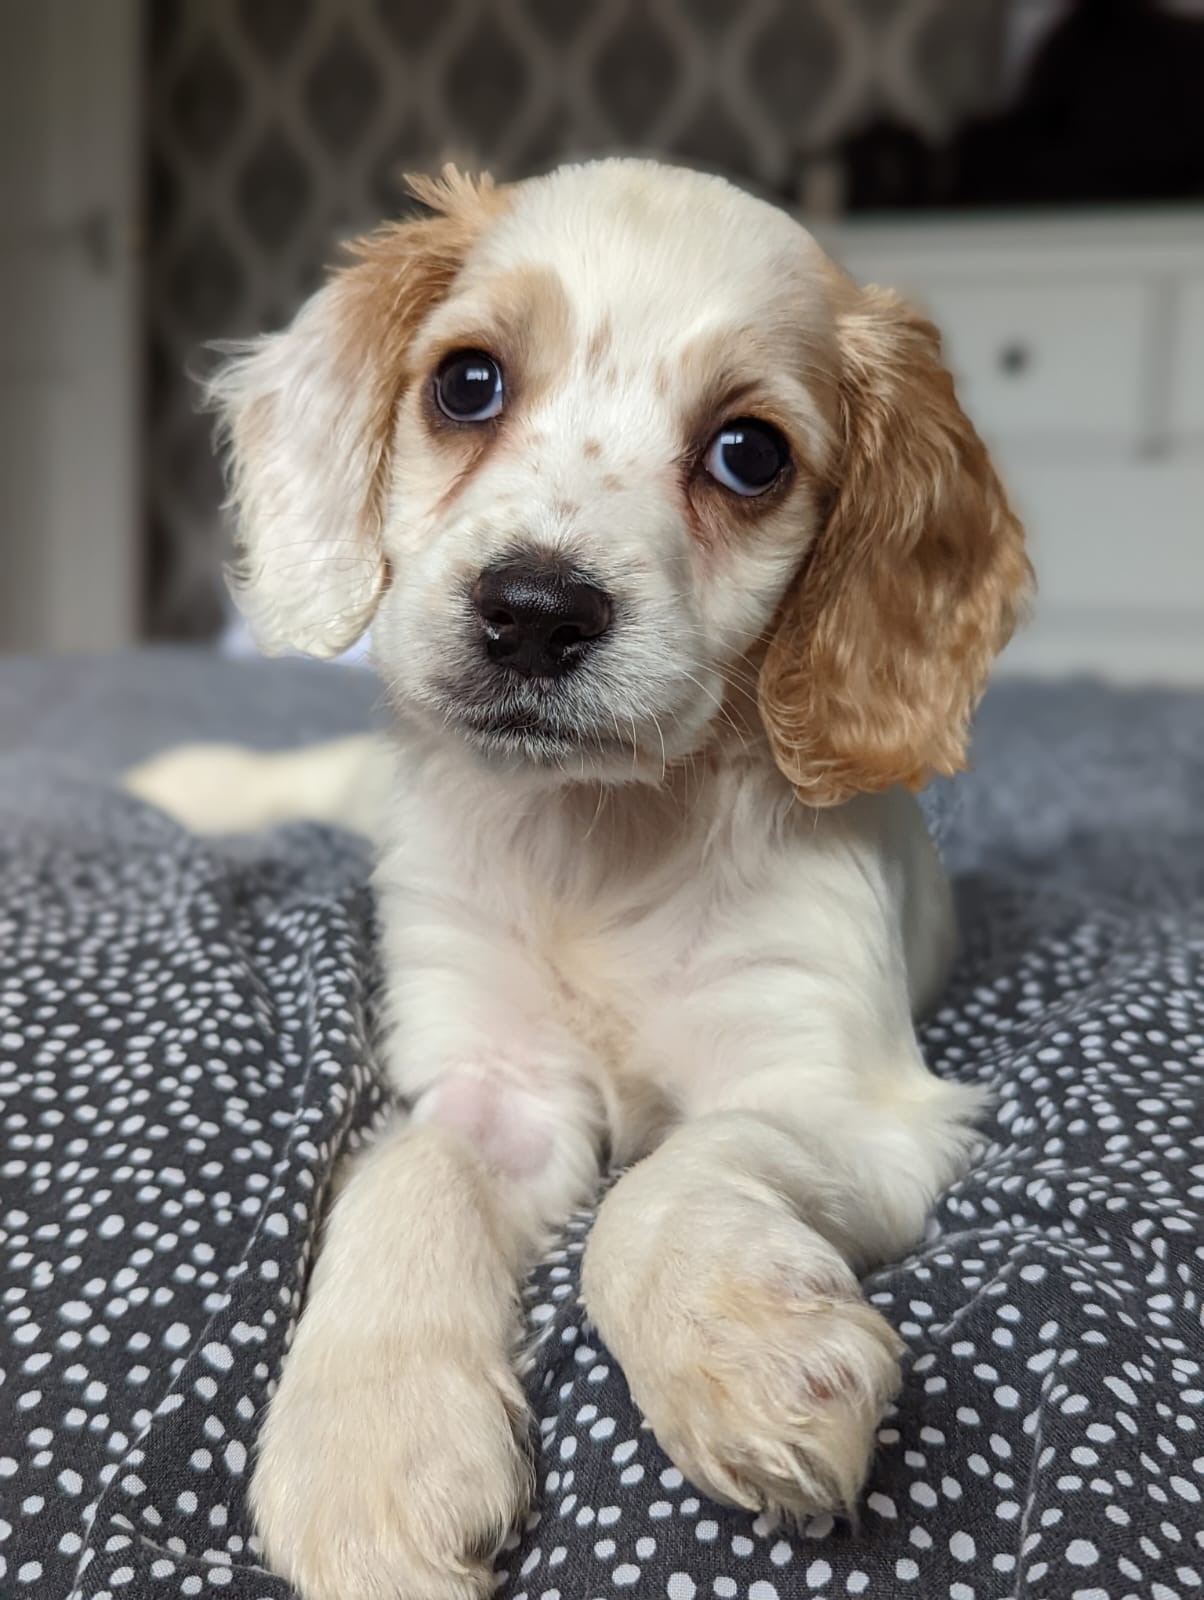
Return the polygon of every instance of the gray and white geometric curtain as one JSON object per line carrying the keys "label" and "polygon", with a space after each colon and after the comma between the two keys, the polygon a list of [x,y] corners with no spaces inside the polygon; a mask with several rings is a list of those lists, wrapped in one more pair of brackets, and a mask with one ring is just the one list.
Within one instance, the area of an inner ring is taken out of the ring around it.
{"label": "gray and white geometric curtain", "polygon": [[147,403],[148,631],[155,637],[201,637],[216,630],[222,615],[217,471],[189,372],[202,367],[204,342],[280,326],[319,280],[336,242],[400,208],[400,170],[434,165],[450,154],[514,177],[575,155],[638,150],[714,167],[792,201],[801,194],[806,163],[880,113],[938,138],[966,108],[989,104],[998,74],[1006,0],[150,0],[148,55]]}

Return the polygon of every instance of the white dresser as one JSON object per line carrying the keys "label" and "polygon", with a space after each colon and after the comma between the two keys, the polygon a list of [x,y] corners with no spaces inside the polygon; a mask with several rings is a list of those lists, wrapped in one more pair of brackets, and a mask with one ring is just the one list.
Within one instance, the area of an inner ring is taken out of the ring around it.
{"label": "white dresser", "polygon": [[1008,650],[1005,665],[1037,673],[1095,672],[1119,681],[1169,681],[1204,684],[1204,212],[1120,211],[1077,216],[848,222],[814,230],[859,281],[894,286],[927,311],[941,329],[963,403],[991,447],[1029,533],[1040,589],[1035,620]]}

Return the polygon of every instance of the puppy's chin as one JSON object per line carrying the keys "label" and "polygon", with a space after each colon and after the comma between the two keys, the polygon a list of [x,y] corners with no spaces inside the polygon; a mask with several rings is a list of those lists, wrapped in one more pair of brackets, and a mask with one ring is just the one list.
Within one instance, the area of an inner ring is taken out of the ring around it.
{"label": "puppy's chin", "polygon": [[520,712],[471,710],[449,718],[450,724],[471,747],[486,757],[510,764],[521,763],[540,768],[562,768],[567,764],[576,767],[589,757],[605,759],[620,751],[621,747],[613,735],[608,740],[585,727],[544,716],[534,716]]}
{"label": "puppy's chin", "polygon": [[411,697],[398,693],[395,685],[391,699],[404,720],[418,722],[431,737],[457,744],[487,768],[499,772],[527,775],[540,784],[661,784],[672,766],[693,756],[707,740],[707,718],[701,708],[675,709],[637,717],[620,707],[606,713],[605,721],[576,711],[558,699],[547,705],[517,704],[509,697],[486,700],[455,694],[445,684]]}
{"label": "puppy's chin", "polygon": [[509,772],[524,772],[549,783],[652,781],[663,771],[658,753],[654,764],[650,754],[630,739],[593,727],[538,718],[499,715],[491,717],[476,711],[447,718],[442,725],[449,736],[458,736],[479,759],[489,766]]}

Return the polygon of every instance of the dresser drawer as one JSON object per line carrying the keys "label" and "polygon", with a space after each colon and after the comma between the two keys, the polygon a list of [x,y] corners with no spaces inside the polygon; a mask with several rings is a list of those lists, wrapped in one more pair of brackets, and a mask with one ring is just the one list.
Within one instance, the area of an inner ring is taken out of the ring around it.
{"label": "dresser drawer", "polygon": [[1138,681],[1158,679],[1204,685],[1204,455],[1180,451],[1154,456],[1106,455],[1092,461],[1060,461],[1045,451],[1014,443],[995,453],[1013,504],[1025,523],[1038,586],[1034,616],[1004,660],[1013,669],[1045,672],[1088,671],[1117,680]]}
{"label": "dresser drawer", "polygon": [[1173,359],[1173,379],[1169,422],[1172,435],[1181,441],[1197,445],[1204,444],[1204,278],[1185,281],[1181,293]]}
{"label": "dresser drawer", "polygon": [[1028,279],[1020,283],[951,281],[934,275],[906,286],[941,329],[947,361],[954,373],[962,402],[988,441],[1007,438],[1109,441],[1118,444],[1134,444],[1140,436],[1150,296],[1143,284],[1130,280],[1075,282],[1069,279]]}

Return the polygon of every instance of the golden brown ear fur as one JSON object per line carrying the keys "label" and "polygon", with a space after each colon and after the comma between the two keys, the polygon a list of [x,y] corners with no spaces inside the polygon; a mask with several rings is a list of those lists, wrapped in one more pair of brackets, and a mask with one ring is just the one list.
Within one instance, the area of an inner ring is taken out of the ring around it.
{"label": "golden brown ear fur", "polygon": [[438,177],[407,173],[405,186],[433,214],[387,224],[347,245],[354,262],[335,276],[339,300],[334,340],[348,380],[368,385],[368,428],[377,462],[369,514],[379,521],[382,493],[380,468],[388,442],[397,401],[410,378],[407,359],[410,344],[431,310],[447,295],[471,247],[487,224],[503,210],[506,201],[488,174],[475,178],[448,164]]}
{"label": "golden brown ear fur", "polygon": [[239,560],[231,575],[232,586],[263,649],[330,655],[350,645],[367,626],[387,577],[380,539],[392,428],[398,400],[411,378],[407,358],[415,334],[435,305],[446,295],[471,246],[507,202],[487,177],[477,183],[446,167],[441,179],[410,179],[411,191],[436,214],[389,225],[350,246],[355,260],[312,297],[288,329],[241,349],[210,385],[211,398],[222,415],[228,445],[231,503],[237,509]]}
{"label": "golden brown ear fur", "polygon": [[899,784],[915,789],[932,773],[951,773],[964,765],[969,720],[993,658],[1009,638],[1030,591],[1032,577],[1020,527],[978,435],[957,402],[935,330],[887,291],[861,291],[836,321],[841,363],[840,408],[844,445],[828,517],[785,604],[760,673],[759,703],[776,761],[808,804],[823,806]]}

